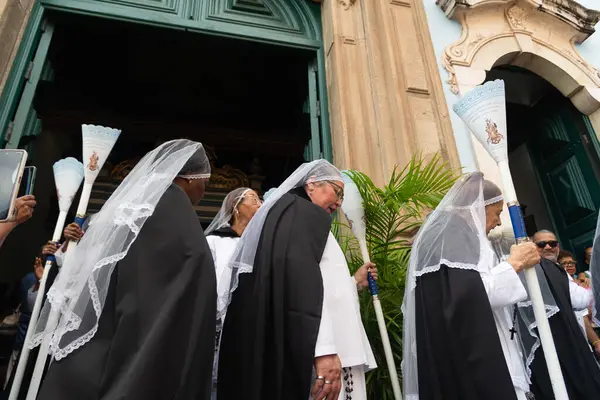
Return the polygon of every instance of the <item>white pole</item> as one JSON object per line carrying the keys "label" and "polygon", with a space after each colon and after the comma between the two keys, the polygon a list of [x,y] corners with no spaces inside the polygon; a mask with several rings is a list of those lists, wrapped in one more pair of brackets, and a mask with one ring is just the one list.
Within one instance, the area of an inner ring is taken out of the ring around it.
{"label": "white pole", "polygon": [[[27,395],[26,400],[35,400],[37,396],[43,375],[49,353],[51,336],[47,334],[43,339],[41,344]],[[85,181],[82,191],[77,211],[77,218],[82,219],[86,212],[93,185],[93,182],[89,183]],[[54,331],[58,324],[60,315],[60,310],[52,308],[49,315],[45,331],[50,332]],[[68,261],[72,255],[76,247],[76,242],[69,242],[65,257],[64,264],[60,273],[68,276],[69,272],[67,268],[69,264]]]}
{"label": "white pole", "polygon": [[[371,293],[373,300],[373,304],[384,350],[387,366],[389,371],[395,400],[402,400],[402,395],[398,376],[393,354],[391,347],[380,300],[379,299],[377,286],[375,281],[369,273],[368,276]],[[370,258],[365,238],[359,238],[359,244],[364,263],[370,262]]]}
{"label": "white pole", "polygon": [[[555,400],[569,400],[567,391],[548,320],[540,287],[535,268],[528,268],[524,272],[533,308],[542,347],[554,394]],[[504,188],[505,198],[511,215],[511,219],[516,240],[522,242],[528,240],[524,225],[522,214],[517,198],[508,162],[508,160],[498,162],[501,178]]]}
{"label": "white pole", "polygon": [[[39,285],[38,291],[28,327],[22,351],[21,352],[10,393],[9,400],[17,400],[26,368],[30,350],[28,345],[35,330],[37,321],[43,304],[45,289],[49,272],[52,266],[52,260],[48,260],[45,265],[43,275]],[[53,243],[59,242],[63,231],[67,215],[67,211],[60,211],[52,238]]]}

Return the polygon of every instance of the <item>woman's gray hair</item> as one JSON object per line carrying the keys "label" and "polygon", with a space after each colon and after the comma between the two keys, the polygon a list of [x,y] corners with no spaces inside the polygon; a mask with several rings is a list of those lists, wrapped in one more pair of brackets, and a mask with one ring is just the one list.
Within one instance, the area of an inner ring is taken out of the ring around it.
{"label": "woman's gray hair", "polygon": [[497,185],[492,182],[488,180],[484,179],[483,182],[483,193],[484,201],[486,206],[498,203],[503,201],[502,191]]}

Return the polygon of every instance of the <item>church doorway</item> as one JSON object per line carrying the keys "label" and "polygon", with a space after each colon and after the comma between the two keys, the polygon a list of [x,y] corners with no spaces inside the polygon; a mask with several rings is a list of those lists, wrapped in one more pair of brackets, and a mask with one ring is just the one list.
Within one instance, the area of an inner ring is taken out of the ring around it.
{"label": "church doorway", "polygon": [[[213,176],[204,201],[196,210],[201,223],[206,226],[217,212],[226,193],[236,187],[249,186],[261,193],[277,185],[304,161],[327,156],[322,134],[321,102],[317,69],[317,52],[312,50],[131,23],[59,12],[47,14],[49,25],[45,27],[35,58],[42,58],[35,89],[23,118],[16,117],[14,127],[22,130],[15,146],[28,149],[33,164],[39,168],[35,193],[39,203],[35,216],[21,232],[15,231],[3,248],[0,262],[4,267],[0,281],[13,281],[29,270],[33,257],[52,232],[58,210],[52,175],[52,163],[69,155],[81,159],[81,123],[99,124],[122,129],[122,133],[95,185],[88,210],[92,213],[97,211],[141,156],[163,141],[178,138],[197,140],[205,145],[213,163]],[[50,31],[52,40],[43,41]]]}
{"label": "church doorway", "polygon": [[547,229],[555,232],[563,248],[574,253],[580,263],[579,268],[583,267],[584,249],[592,244],[600,205],[600,161],[598,155],[599,143],[588,118],[576,109],[570,101],[548,82],[537,75],[522,68],[511,66],[494,67],[487,75],[488,80],[503,79],[506,85],[508,129],[509,133],[509,160],[516,191],[524,212],[528,234],[532,235],[536,230]]}

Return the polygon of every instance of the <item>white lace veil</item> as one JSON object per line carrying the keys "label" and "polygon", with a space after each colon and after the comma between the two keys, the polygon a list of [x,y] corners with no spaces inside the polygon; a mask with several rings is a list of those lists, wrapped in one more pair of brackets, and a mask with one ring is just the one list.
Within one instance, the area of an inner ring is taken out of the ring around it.
{"label": "white lace veil", "polygon": [[[221,279],[218,279],[218,289],[219,297],[217,303],[217,319],[219,320],[223,317],[230,302],[233,293],[238,285],[238,276],[242,273],[252,273],[256,252],[266,218],[274,204],[284,195],[293,189],[308,183],[328,181],[343,182],[341,172],[334,166],[326,160],[322,159],[302,164],[268,197],[249,223],[243,233],[241,238]],[[221,285],[230,286],[228,290]]]}
{"label": "white lace veil", "polygon": [[[518,317],[516,323],[519,341],[523,352],[523,358],[529,378],[531,378],[531,371],[530,366],[534,358],[536,349],[542,344],[535,330],[537,326],[533,309],[532,302],[529,297],[529,290],[526,282],[524,273],[522,271],[519,276],[528,294],[528,298],[518,303]],[[510,254],[510,247],[515,244],[515,236],[510,226],[500,230],[494,230],[488,236],[499,261],[506,261]],[[547,319],[558,312],[559,310],[544,273],[539,263],[535,268],[545,306]]]}
{"label": "white lace veil", "polygon": [[222,228],[230,225],[236,209],[243,200],[247,193],[253,189],[245,187],[234,189],[234,190],[227,194],[219,211],[205,231],[205,235],[208,236],[213,232]]}
{"label": "white lace veil", "polygon": [[[157,204],[176,176],[192,179],[206,178],[210,176],[210,163],[201,144],[187,140],[173,140],[165,143],[149,153],[138,163],[106,202],[100,211],[92,217],[88,228],[75,250],[67,259],[49,292],[32,340],[29,346],[32,348],[38,345],[47,334],[51,336],[50,352],[56,360],[60,360],[91,340],[96,332],[109,287],[111,275],[116,264],[126,256],[130,247],[136,239],[145,222],[153,213]],[[60,318],[57,328],[50,325],[46,327],[51,309],[60,310]]]}

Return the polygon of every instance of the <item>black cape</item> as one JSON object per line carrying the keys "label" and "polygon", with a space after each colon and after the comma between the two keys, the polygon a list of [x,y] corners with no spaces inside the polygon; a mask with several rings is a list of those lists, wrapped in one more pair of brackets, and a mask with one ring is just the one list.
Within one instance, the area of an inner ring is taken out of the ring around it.
{"label": "black cape", "polygon": [[[464,269],[452,268],[442,265],[439,271],[425,274],[417,278],[417,285],[415,289],[415,304],[419,400],[517,400],[516,395],[500,342],[488,296],[478,271]],[[477,236],[477,232],[469,231],[464,222],[455,216],[449,216],[449,221],[445,231],[452,235],[454,242],[469,250],[468,254],[473,256],[480,245]],[[457,262],[469,262],[469,260],[451,260]],[[430,235],[439,235],[436,231]]]}
{"label": "black cape", "polygon": [[[549,319],[550,326],[565,382],[570,400],[581,400],[600,399],[600,369],[573,312],[569,289],[569,278],[562,267],[546,259],[542,259],[541,265],[555,300],[560,311]],[[532,373],[532,383],[531,388],[537,399],[552,400],[554,397],[542,347],[541,346],[536,350],[534,359],[530,366]]]}
{"label": "black cape", "polygon": [[177,185],[171,185],[158,203],[154,213],[145,223],[139,235],[126,256],[113,271],[106,301],[99,323],[99,330],[91,341],[62,360],[53,362],[41,387],[39,400],[69,400],[156,399],[199,400],[210,399],[216,313],[216,280],[212,257],[199,222],[187,195]]}
{"label": "black cape", "polygon": [[309,398],[315,347],[320,323],[323,298],[323,286],[320,268],[320,262],[331,226],[331,217],[323,210],[306,199],[305,190],[301,189],[285,195],[274,205],[266,219],[256,254],[253,273],[240,275],[239,285],[234,294],[226,315],[220,349],[217,396],[219,400],[305,400]]}

